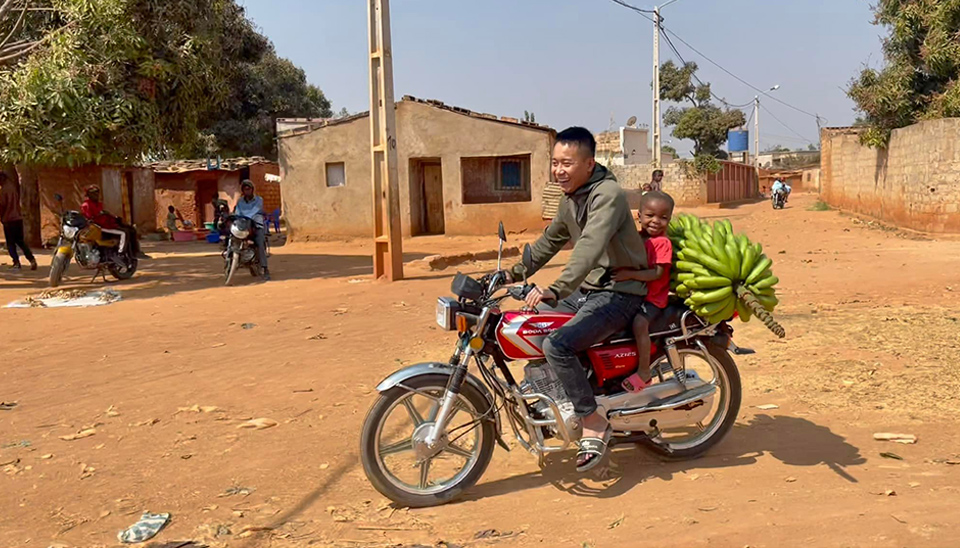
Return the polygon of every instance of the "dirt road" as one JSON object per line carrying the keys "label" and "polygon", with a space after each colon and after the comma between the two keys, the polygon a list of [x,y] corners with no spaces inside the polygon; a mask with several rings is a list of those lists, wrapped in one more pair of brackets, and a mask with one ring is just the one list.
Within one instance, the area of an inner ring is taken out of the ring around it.
{"label": "dirt road", "polygon": [[[219,258],[203,245],[155,244],[147,250],[155,257],[131,283],[115,284],[124,300],[99,308],[0,310],[0,401],[18,404],[0,415],[0,546],[116,546],[116,533],[136,521],[142,511],[172,513],[172,520],[156,539],[158,543],[195,539],[211,546],[267,547],[436,545],[441,539],[451,546],[772,546],[954,546],[960,533],[960,374],[955,363],[960,339],[960,242],[900,234],[832,212],[810,211],[814,198],[797,195],[786,210],[773,212],[767,203],[697,213],[729,218],[774,257],[783,295],[778,317],[789,335],[780,342],[756,322],[736,325],[738,341],[759,351],[740,360],[745,392],[740,419],[728,438],[704,457],[691,462],[664,463],[634,447],[617,448],[605,475],[577,476],[566,454],[543,470],[523,450],[497,451],[485,478],[460,502],[426,510],[393,509],[367,482],[358,463],[358,431],[379,379],[402,365],[449,357],[454,339],[433,326],[435,297],[446,294],[454,269],[438,272],[410,266],[410,280],[391,285],[370,281],[369,242],[303,244],[274,249],[272,283],[221,287]],[[409,261],[435,253],[492,248],[492,238],[427,239],[408,241]],[[41,271],[2,279],[0,304],[38,292],[45,286]],[[915,446],[873,441],[874,432],[905,432],[920,437]],[[264,430],[238,429],[240,422],[268,418],[279,424]],[[459,266],[464,272],[490,270],[488,262]],[[554,265],[536,277],[547,282],[560,271]],[[87,429],[95,433],[69,442],[61,438]]]}

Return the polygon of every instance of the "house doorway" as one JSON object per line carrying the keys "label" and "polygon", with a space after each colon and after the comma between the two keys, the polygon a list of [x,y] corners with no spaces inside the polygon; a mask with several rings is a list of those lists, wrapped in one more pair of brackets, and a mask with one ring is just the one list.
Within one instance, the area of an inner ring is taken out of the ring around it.
{"label": "house doorway", "polygon": [[430,235],[445,234],[442,170],[442,162],[438,159],[412,159],[410,167],[411,229],[412,235]]}
{"label": "house doorway", "polygon": [[219,193],[218,182],[215,180],[206,180],[202,181],[197,181],[196,202],[197,221],[201,228],[204,223],[213,222],[214,214],[212,202],[213,198],[217,197]]}

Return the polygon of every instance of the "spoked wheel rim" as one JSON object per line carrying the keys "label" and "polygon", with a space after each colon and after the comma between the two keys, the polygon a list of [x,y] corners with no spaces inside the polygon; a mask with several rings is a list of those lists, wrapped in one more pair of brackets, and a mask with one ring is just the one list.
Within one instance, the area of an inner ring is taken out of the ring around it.
{"label": "spoked wheel rim", "polygon": [[374,447],[376,463],[386,478],[395,488],[414,495],[428,495],[440,493],[460,483],[473,469],[480,457],[482,436],[480,414],[462,394],[457,396],[445,434],[436,450],[429,450],[422,441],[433,428],[435,419],[440,406],[440,398],[446,388],[437,386],[421,389],[416,392],[407,392],[391,404],[381,417],[376,430]]}
{"label": "spoked wheel rim", "polygon": [[[726,371],[718,364],[712,356],[708,356],[698,349],[681,349],[679,352],[687,372],[695,371],[702,381],[715,386],[716,390],[713,394],[713,401],[709,404],[711,408],[706,418],[693,426],[662,430],[658,442],[668,445],[673,450],[680,451],[700,445],[717,433],[722,426],[730,411],[731,399],[731,383]],[[673,371],[664,358],[660,363],[656,364],[654,371],[658,368],[662,371],[667,382],[673,382]]]}

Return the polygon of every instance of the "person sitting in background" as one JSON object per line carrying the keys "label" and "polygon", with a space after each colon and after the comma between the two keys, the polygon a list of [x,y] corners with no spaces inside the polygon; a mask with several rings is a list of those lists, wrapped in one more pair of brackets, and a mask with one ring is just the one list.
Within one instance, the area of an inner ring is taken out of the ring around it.
{"label": "person sitting in background", "polygon": [[644,193],[654,191],[658,192],[662,191],[662,182],[664,174],[662,170],[658,169],[653,171],[651,177],[651,181],[643,185],[642,190]]}

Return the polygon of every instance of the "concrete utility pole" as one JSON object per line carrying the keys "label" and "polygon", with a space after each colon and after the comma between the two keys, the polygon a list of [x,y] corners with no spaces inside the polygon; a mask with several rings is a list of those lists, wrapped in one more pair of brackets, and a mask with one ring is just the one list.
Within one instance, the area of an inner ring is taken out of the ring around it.
{"label": "concrete utility pole", "polygon": [[662,157],[661,145],[662,139],[661,119],[660,80],[660,37],[661,23],[660,10],[679,0],[670,0],[661,6],[655,7],[653,11],[654,29],[653,37],[654,41],[653,46],[653,92],[652,96],[653,102],[652,126],[653,130],[653,143],[652,148],[654,167],[658,169],[662,167],[661,163]]}
{"label": "concrete utility pole", "polygon": [[389,0],[368,0],[370,72],[370,108],[374,241],[374,279],[384,277],[391,282],[403,279],[402,243],[400,218],[397,147],[389,9]]}
{"label": "concrete utility pole", "polygon": [[757,179],[759,183],[760,171],[760,164],[759,160],[760,148],[759,128],[760,106],[759,96],[755,96],[755,110],[754,114],[755,128],[754,135],[755,147],[755,156],[754,160]]}
{"label": "concrete utility pole", "polygon": [[661,126],[660,103],[660,56],[659,52],[660,46],[660,8],[655,6],[654,11],[653,56],[653,111],[652,115],[653,125],[653,162],[656,169],[661,169]]}

